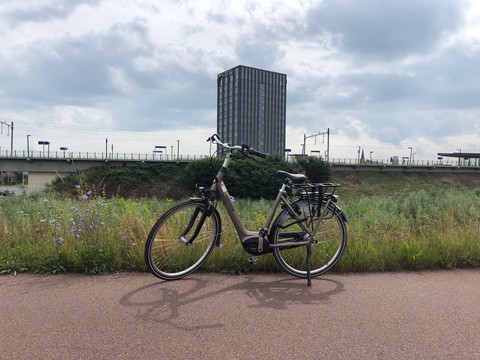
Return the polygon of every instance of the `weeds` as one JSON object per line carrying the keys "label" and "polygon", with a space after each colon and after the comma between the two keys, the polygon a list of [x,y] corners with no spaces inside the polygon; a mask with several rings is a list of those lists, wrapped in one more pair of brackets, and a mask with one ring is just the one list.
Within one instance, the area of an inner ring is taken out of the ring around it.
{"label": "weeds", "polygon": [[[48,193],[2,199],[0,211],[0,273],[12,273],[25,271],[44,273],[79,272],[94,274],[131,270],[144,271],[143,249],[145,240],[151,227],[161,214],[173,205],[173,200],[129,200],[121,198],[107,198],[84,185],[78,185],[69,191],[70,197],[62,197]],[[411,269],[446,269],[464,267],[480,267],[480,192],[476,190],[451,190],[422,190],[390,196],[376,195],[359,197],[353,200],[342,198],[340,202],[348,218],[348,240],[346,250],[336,267],[335,271],[373,271]],[[242,273],[254,270],[265,271],[279,271],[271,254],[260,258],[254,267],[247,262],[248,255],[239,242],[233,227],[222,206],[219,206],[223,225],[221,241],[224,245],[223,249],[216,249],[202,268],[206,271]],[[258,229],[262,224],[272,203],[265,200],[256,201],[237,199],[235,205],[247,228]]]}

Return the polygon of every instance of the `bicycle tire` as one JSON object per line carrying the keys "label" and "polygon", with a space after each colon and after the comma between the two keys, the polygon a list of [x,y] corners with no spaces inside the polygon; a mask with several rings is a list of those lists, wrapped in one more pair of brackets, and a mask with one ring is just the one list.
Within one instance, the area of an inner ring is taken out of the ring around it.
{"label": "bicycle tire", "polygon": [[[331,269],[337,262],[340,258],[345,248],[347,240],[347,235],[344,215],[339,208],[331,204],[327,206],[322,222],[316,231],[315,236],[318,242],[311,245],[312,252],[310,262],[310,276],[315,277],[321,275]],[[281,268],[286,272],[294,276],[301,278],[307,278],[307,263],[306,258],[307,250],[305,245],[285,248],[273,247],[273,254],[275,259]],[[273,244],[280,244],[283,242],[289,242],[302,241],[305,233],[289,214],[285,208],[277,217],[272,225],[271,238]],[[304,222],[310,229],[318,223],[318,218],[313,218],[310,212],[312,204],[304,200],[299,200],[292,204],[297,213],[305,220]],[[324,201],[321,206],[321,214],[325,209],[326,203]]]}
{"label": "bicycle tire", "polygon": [[[214,208],[205,216],[204,223],[199,225],[203,215],[208,207],[203,201],[188,201],[174,206],[158,219],[149,233],[145,246],[145,260],[147,268],[156,277],[166,280],[175,280],[183,278],[196,270],[205,262],[215,246],[219,241],[221,226],[221,220],[218,211]],[[200,231],[190,244],[184,241],[192,238],[192,235],[196,230]]]}

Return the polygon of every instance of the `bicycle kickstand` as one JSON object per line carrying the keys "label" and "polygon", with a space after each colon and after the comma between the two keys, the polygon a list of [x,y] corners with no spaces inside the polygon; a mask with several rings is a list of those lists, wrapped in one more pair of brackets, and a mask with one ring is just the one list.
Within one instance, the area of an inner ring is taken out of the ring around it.
{"label": "bicycle kickstand", "polygon": [[311,286],[311,274],[310,263],[310,259],[312,251],[311,248],[311,244],[309,244],[306,246],[307,250],[307,257],[306,261],[307,269],[307,285],[310,286]]}

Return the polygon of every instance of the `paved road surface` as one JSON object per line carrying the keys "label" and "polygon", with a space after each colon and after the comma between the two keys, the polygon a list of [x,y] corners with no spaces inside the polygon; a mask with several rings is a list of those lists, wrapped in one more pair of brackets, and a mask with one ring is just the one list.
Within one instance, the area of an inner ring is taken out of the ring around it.
{"label": "paved road surface", "polygon": [[270,275],[258,274],[238,276],[195,274],[186,279],[174,282],[162,282],[147,274],[131,273],[102,276],[62,275],[55,276],[23,275],[0,277],[0,359],[261,359],[480,359],[480,270],[448,271],[408,273],[344,274],[333,273],[313,280],[313,286],[309,288],[304,281],[281,274]]}

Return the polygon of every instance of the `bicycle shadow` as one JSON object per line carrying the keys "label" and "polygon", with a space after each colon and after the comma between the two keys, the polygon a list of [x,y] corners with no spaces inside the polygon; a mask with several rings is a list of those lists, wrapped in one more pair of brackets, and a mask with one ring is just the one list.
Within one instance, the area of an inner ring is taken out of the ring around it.
{"label": "bicycle shadow", "polygon": [[[249,275],[229,278],[228,276],[201,274],[194,274],[187,278],[177,281],[162,281],[143,286],[126,293],[120,300],[120,305],[137,308],[136,317],[144,321],[149,321],[165,323],[184,330],[195,330],[209,328],[223,327],[225,325],[218,323],[195,325],[187,324],[179,321],[179,317],[190,311],[196,311],[203,306],[214,303],[224,304],[229,307],[236,306],[243,306],[251,309],[266,308],[264,309],[284,310],[294,306],[328,304],[333,296],[344,291],[344,285],[340,281],[324,278],[317,278],[312,280],[314,286],[308,287],[303,280],[292,278],[271,281],[268,276]],[[244,295],[250,300],[247,304],[234,301]],[[228,281],[216,281],[227,277]],[[228,296],[228,300],[222,299]]]}

